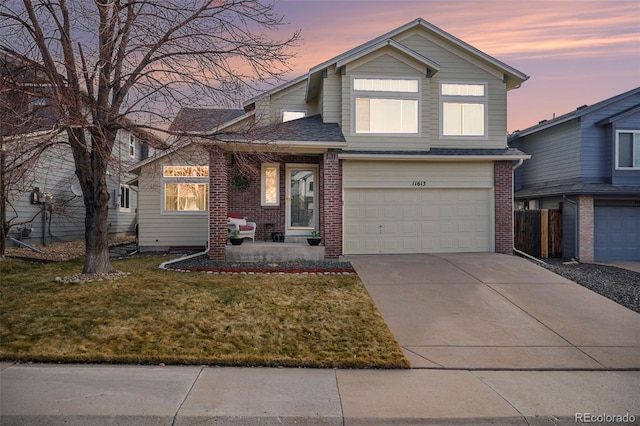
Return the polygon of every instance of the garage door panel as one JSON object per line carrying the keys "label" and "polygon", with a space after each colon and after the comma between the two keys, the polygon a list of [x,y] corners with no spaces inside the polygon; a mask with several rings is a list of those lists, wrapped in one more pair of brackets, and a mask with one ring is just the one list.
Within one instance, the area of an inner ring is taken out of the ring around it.
{"label": "garage door panel", "polygon": [[[345,254],[372,253],[422,253],[467,251],[487,251],[491,250],[490,225],[490,189],[376,189],[354,188],[345,190],[345,210],[350,212],[345,219]],[[351,226],[352,222],[365,223],[366,232],[351,232],[362,228]]]}
{"label": "garage door panel", "polygon": [[640,260],[640,207],[630,206],[596,206],[594,209],[594,254],[595,260],[605,261],[626,260]]}

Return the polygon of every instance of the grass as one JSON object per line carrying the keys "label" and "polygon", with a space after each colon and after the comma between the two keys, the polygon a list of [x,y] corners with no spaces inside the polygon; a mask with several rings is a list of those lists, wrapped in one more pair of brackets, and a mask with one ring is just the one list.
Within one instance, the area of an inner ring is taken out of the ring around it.
{"label": "grass", "polygon": [[0,262],[0,359],[7,361],[130,363],[141,364],[199,364],[237,366],[276,366],[366,368],[407,368],[410,364],[356,275],[218,275],[162,271],[157,267],[166,257],[156,256],[114,261],[115,269],[133,273],[126,278],[82,284],[61,284],[54,281],[56,276],[72,275],[82,269],[82,259],[53,264],[7,261]]}

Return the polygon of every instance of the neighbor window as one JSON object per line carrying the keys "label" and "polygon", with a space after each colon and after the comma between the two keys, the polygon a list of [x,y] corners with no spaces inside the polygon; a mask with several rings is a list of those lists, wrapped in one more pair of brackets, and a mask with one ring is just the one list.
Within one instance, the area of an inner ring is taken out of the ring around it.
{"label": "neighbor window", "polygon": [[353,78],[352,96],[353,100],[353,112],[352,117],[354,122],[353,129],[356,134],[418,134],[419,128],[419,96],[420,88],[418,79],[387,79],[365,78]]}
{"label": "neighbor window", "polygon": [[442,136],[486,136],[486,127],[485,123],[486,119],[487,97],[486,84],[482,83],[442,83],[440,96],[441,102],[441,128]]}
{"label": "neighbor window", "polygon": [[136,138],[134,135],[130,134],[129,137],[129,156],[133,158],[137,157],[136,156]]}
{"label": "neighbor window", "polygon": [[204,212],[208,211],[209,186],[208,181],[209,171],[208,166],[164,166],[163,171],[163,211],[168,212]]}
{"label": "neighbor window", "polygon": [[616,160],[616,168],[621,169],[640,169],[640,130],[636,131],[617,131]]}
{"label": "neighbor window", "polygon": [[130,187],[127,185],[120,185],[120,210],[123,211],[130,211]]}
{"label": "neighbor window", "polygon": [[285,122],[294,120],[306,117],[306,112],[304,111],[283,111],[282,114],[282,121]]}
{"label": "neighbor window", "polygon": [[279,165],[274,163],[263,163],[261,169],[261,206],[279,206]]}

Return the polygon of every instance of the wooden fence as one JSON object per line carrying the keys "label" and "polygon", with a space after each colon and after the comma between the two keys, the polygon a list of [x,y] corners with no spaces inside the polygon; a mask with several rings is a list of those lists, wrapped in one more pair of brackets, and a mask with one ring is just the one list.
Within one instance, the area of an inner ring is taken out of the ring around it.
{"label": "wooden fence", "polygon": [[517,249],[538,258],[545,258],[562,257],[562,211],[558,209],[544,209],[540,210],[519,210],[514,212],[514,244]]}

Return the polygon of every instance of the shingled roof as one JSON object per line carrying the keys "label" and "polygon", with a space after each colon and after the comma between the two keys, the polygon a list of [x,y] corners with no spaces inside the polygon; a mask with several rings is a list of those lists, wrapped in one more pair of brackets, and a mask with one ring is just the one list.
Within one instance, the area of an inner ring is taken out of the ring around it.
{"label": "shingled roof", "polygon": [[179,112],[169,128],[169,132],[189,132],[202,133],[212,131],[221,126],[247,113],[242,109],[218,109],[196,108],[182,108]]}
{"label": "shingled roof", "polygon": [[311,116],[285,122],[276,126],[274,132],[269,136],[275,140],[292,141],[308,141],[331,142],[346,142],[346,141],[338,123],[324,123],[320,114]]}

